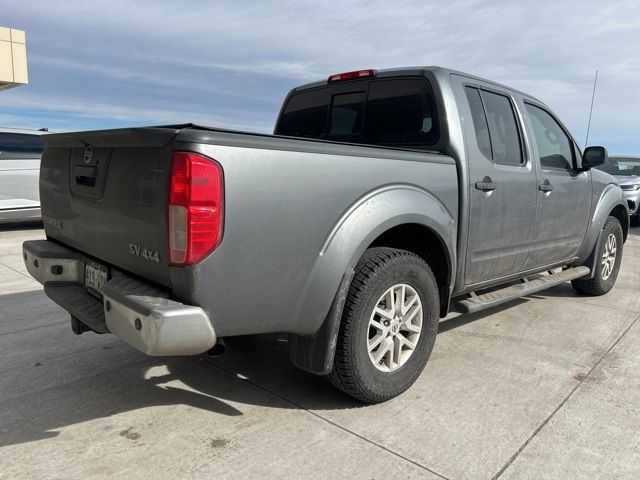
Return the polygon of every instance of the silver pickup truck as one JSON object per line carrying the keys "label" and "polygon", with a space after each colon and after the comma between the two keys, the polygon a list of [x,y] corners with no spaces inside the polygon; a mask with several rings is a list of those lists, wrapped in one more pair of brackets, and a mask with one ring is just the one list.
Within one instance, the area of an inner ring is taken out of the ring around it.
{"label": "silver pickup truck", "polygon": [[546,105],[525,93],[473,76],[439,67],[362,71],[333,75],[326,80],[295,88],[286,98],[273,135],[232,132],[192,124],[46,135],[40,180],[40,193],[47,240],[24,242],[24,260],[30,273],[44,285],[47,296],[70,312],[73,332],[111,333],[148,355],[190,355],[224,350],[224,337],[275,332],[288,333],[291,360],[297,367],[326,376],[337,388],[367,403],[381,402],[402,393],[420,376],[433,348],[440,319],[450,311],[477,312],[570,280],[583,295],[602,295],[611,289],[616,279],[629,226],[628,207],[615,177],[590,168],[605,161],[607,154],[603,147],[591,147],[582,152],[569,132]]}

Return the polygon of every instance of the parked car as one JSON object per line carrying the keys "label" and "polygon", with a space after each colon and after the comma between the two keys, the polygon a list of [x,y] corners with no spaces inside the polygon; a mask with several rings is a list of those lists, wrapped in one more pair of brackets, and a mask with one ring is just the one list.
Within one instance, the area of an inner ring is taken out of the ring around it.
{"label": "parked car", "polygon": [[608,160],[597,168],[614,176],[618,179],[625,197],[627,201],[632,224],[636,226],[640,225],[640,156],[615,156],[611,155]]}
{"label": "parked car", "polygon": [[41,136],[45,131],[0,128],[0,221],[26,220],[40,218],[40,205],[38,187],[38,180],[40,165],[40,160],[44,147]]}
{"label": "parked car", "polygon": [[339,389],[365,402],[382,402],[404,392],[422,372],[434,345],[439,321],[453,307],[464,312],[480,311],[567,281],[585,295],[603,295],[614,286],[629,225],[628,207],[615,177],[591,168],[607,160],[604,147],[590,147],[582,154],[571,134],[546,105],[529,95],[491,81],[437,67],[349,72],[294,89],[286,98],[273,136],[220,130],[189,124],[47,135],[40,180],[46,240],[24,242],[23,251],[27,270],[42,283],[48,296],[70,313],[73,332],[112,333],[148,355],[189,355],[223,350],[222,337],[283,331],[289,334],[290,359],[296,366],[327,377]]}

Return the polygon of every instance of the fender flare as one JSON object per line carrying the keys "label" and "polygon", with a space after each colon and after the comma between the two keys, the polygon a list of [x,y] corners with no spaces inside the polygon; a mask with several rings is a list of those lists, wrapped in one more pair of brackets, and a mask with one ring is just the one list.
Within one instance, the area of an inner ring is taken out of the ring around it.
{"label": "fender flare", "polygon": [[[616,184],[608,184],[604,189],[596,205],[581,248],[578,253],[578,259],[577,264],[587,266],[591,269],[591,273],[587,278],[593,278],[594,273],[597,260],[596,256],[600,243],[600,233],[606,220],[615,208],[621,207],[628,212],[627,205],[621,190]],[[629,227],[629,220],[628,215],[622,221],[623,232],[625,240]]]}
{"label": "fender flare", "polygon": [[[300,368],[319,374],[328,374],[332,367],[343,307],[357,262],[371,243],[383,233],[394,227],[405,224],[418,224],[431,230],[440,240],[446,253],[449,272],[453,272],[455,261],[456,222],[450,211],[431,193],[413,185],[397,184],[382,187],[363,196],[344,213],[329,233],[315,262],[296,311],[296,318],[305,319],[299,323],[304,330],[289,335],[290,361]],[[449,275],[449,292],[456,275]]]}

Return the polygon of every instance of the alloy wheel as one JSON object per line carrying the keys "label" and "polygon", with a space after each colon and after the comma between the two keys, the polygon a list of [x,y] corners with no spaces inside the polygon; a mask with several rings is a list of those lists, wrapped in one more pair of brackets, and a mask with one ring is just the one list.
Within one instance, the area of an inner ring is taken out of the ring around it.
{"label": "alloy wheel", "polygon": [[380,371],[389,372],[396,370],[406,363],[413,353],[417,345],[422,330],[423,318],[423,306],[417,291],[408,284],[397,284],[386,290],[378,300],[369,320],[369,329],[367,343],[369,357],[374,366]]}

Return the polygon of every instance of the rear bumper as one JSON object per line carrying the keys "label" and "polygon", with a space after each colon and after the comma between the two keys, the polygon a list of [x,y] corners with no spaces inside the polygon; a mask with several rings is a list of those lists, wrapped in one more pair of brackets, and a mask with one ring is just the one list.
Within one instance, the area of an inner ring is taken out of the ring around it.
{"label": "rear bumper", "polygon": [[209,318],[202,308],[183,304],[169,299],[168,292],[133,278],[115,269],[111,269],[111,278],[107,281],[103,291],[103,301],[89,294],[84,285],[84,277],[86,257],[51,241],[39,240],[23,242],[23,256],[27,270],[37,280],[45,286],[45,294],[82,322],[99,333],[113,333],[121,339],[146,354],[155,356],[172,355],[193,355],[205,352],[216,344],[216,335]]}

